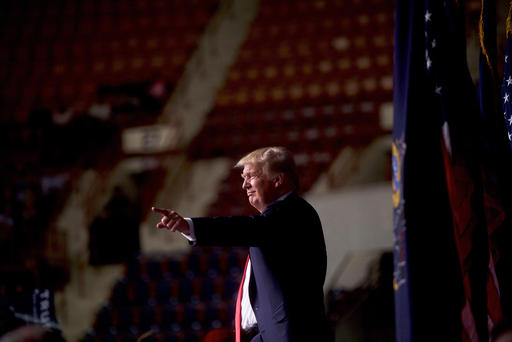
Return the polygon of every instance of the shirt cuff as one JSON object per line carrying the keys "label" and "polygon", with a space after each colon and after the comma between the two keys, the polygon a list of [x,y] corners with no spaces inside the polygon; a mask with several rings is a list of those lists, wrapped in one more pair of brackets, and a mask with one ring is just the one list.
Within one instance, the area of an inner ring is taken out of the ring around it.
{"label": "shirt cuff", "polygon": [[189,234],[180,233],[193,245],[195,245],[197,241],[195,234],[194,225],[194,224],[191,218],[184,218],[184,220],[188,223],[190,231]]}

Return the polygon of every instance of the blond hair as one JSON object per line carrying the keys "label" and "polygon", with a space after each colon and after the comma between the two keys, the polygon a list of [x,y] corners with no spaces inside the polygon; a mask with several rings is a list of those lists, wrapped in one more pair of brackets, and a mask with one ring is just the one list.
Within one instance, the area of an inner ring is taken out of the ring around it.
{"label": "blond hair", "polygon": [[273,147],[265,147],[253,151],[243,157],[236,163],[235,168],[242,168],[247,164],[254,164],[260,166],[265,176],[270,177],[274,176],[277,173],[283,173],[292,183],[297,188],[299,185],[299,180],[294,159],[292,153],[284,147],[278,146]]}

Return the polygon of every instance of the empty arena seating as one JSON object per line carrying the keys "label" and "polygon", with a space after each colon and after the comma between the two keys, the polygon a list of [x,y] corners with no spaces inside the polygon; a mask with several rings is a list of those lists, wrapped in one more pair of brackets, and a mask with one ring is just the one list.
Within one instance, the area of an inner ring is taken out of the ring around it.
{"label": "empty arena seating", "polygon": [[[209,114],[202,130],[188,148],[191,159],[223,156],[237,158],[259,146],[284,145],[294,151],[302,183],[301,191],[308,191],[320,174],[326,170],[342,148],[350,146],[356,149],[364,148],[376,138],[390,132],[380,126],[379,116],[382,104],[392,102],[393,41],[394,3],[388,1],[374,0],[370,3],[358,1],[262,1],[259,13],[252,23],[247,39],[240,49],[238,57],[229,71],[224,85],[219,91],[214,108]],[[254,213],[240,194],[238,171],[233,171],[222,184],[218,199],[210,207],[210,214],[229,215]]]}
{"label": "empty arena seating", "polygon": [[240,51],[238,59],[228,74],[227,81],[217,99],[217,108],[230,107],[252,108],[273,106],[283,104],[287,107],[293,104],[318,103],[349,98],[389,99],[391,88],[393,45],[393,3],[383,1],[373,1],[371,5],[357,1],[346,1],[342,3],[335,1],[280,1],[274,2],[262,1],[260,13],[253,23],[247,40]]}
{"label": "empty arena seating", "polygon": [[115,85],[152,80],[160,76],[172,84],[178,80],[191,53],[196,47],[198,38],[219,1],[145,1],[141,0],[123,1],[106,0],[99,2],[54,1],[50,2],[6,1],[1,4],[2,46],[0,57],[0,74],[5,80],[0,87],[0,99],[4,117],[17,121],[27,120],[29,111],[35,106],[53,108],[64,106],[88,106],[94,102],[99,85]]}
{"label": "empty arena seating", "polygon": [[165,256],[141,257],[127,265],[125,277],[119,280],[113,288],[109,301],[98,311],[93,329],[84,337],[83,341],[134,341],[143,334],[149,331],[155,332],[151,338],[157,341],[199,341],[210,330],[220,328],[231,328],[234,315],[234,301],[238,288],[241,274],[247,253],[247,249],[237,248],[233,249],[221,248],[196,248],[189,253],[173,257]]}

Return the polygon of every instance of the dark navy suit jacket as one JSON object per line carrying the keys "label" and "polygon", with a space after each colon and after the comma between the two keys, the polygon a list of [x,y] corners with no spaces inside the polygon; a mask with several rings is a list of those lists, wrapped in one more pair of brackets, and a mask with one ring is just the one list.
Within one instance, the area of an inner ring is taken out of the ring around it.
{"label": "dark navy suit jacket", "polygon": [[325,316],[323,286],[326,272],[327,261],[325,242],[319,217],[312,206],[293,192],[284,199],[270,204],[260,216],[253,216],[193,218],[194,228],[198,245],[216,245],[249,246],[252,269],[249,291],[251,302],[258,324],[259,334],[251,341],[277,342],[316,341],[332,341],[332,336]]}

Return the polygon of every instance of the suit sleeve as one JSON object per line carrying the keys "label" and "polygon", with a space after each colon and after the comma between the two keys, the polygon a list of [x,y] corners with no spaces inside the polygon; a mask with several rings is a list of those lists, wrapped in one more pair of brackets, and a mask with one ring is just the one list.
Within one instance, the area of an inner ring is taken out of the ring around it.
{"label": "suit sleeve", "polygon": [[259,216],[237,216],[233,217],[215,217],[193,218],[197,245],[236,246],[259,246],[271,242],[272,236],[276,233],[277,219],[273,217]]}

